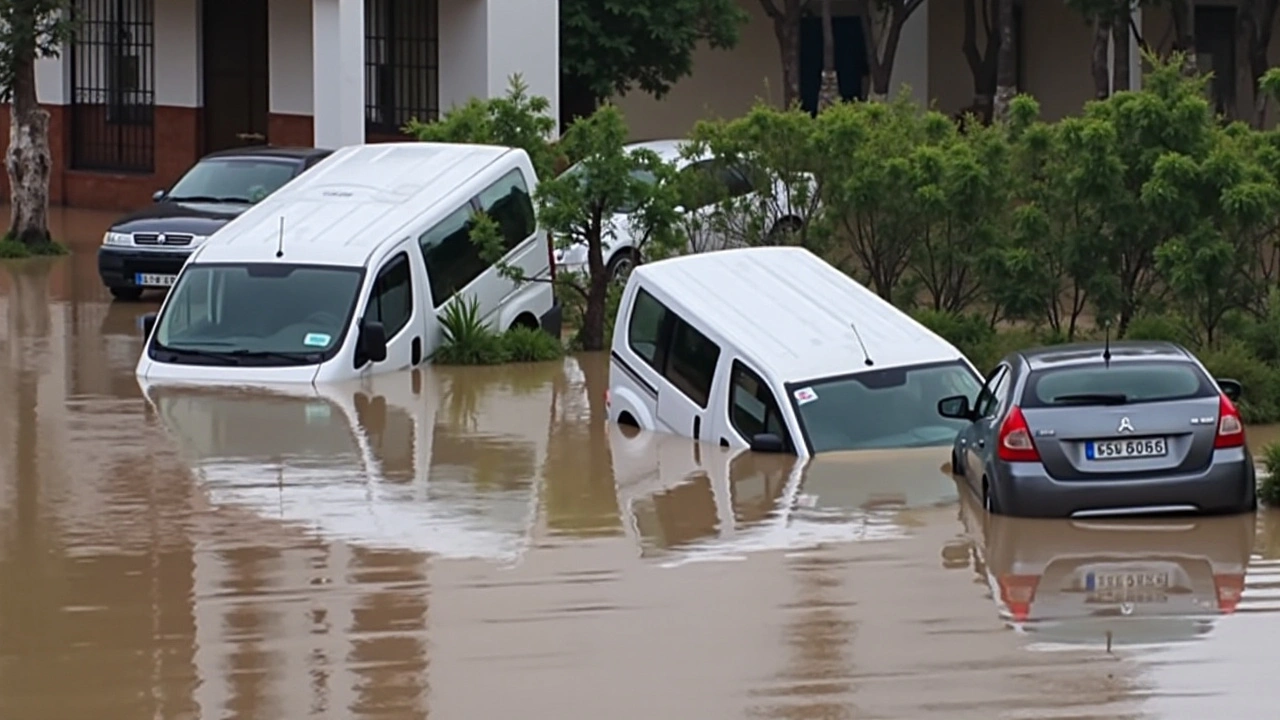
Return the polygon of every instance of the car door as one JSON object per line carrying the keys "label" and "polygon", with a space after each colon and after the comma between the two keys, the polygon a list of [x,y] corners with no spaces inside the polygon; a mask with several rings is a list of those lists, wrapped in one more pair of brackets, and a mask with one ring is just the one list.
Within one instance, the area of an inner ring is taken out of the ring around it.
{"label": "car door", "polygon": [[[527,182],[521,170],[514,167],[491,185],[480,192],[473,202],[474,208],[485,215],[496,224],[501,236],[503,255],[500,262],[530,278],[545,275],[548,263],[545,247],[540,243],[528,241],[536,235],[535,213]],[[490,262],[484,251],[480,251],[481,266],[470,292],[479,300],[481,315],[487,318],[498,310],[502,305],[521,285]]]}
{"label": "car door", "polygon": [[353,366],[363,374],[378,373],[407,368],[421,361],[423,354],[423,343],[421,321],[423,311],[414,296],[414,271],[408,249],[396,251],[384,261],[377,272],[366,302],[362,322],[378,322],[383,325],[387,339],[387,355],[385,361],[373,362],[357,349]]}
{"label": "car door", "polygon": [[736,244],[745,233],[742,224],[752,214],[734,210],[735,205],[729,203],[752,193],[753,189],[746,177],[734,168],[717,159],[695,161],[681,170],[684,195],[682,206],[685,212],[684,225],[689,238],[691,252],[698,253],[722,249]]}
{"label": "car door", "polygon": [[1007,394],[1010,369],[1007,364],[1001,363],[989,373],[983,387],[975,400],[973,409],[974,421],[959,434],[960,453],[964,462],[964,477],[977,488],[988,459],[996,441],[995,432],[999,430],[994,421],[1001,403],[1002,394]]}
{"label": "car door", "polygon": [[795,453],[795,447],[779,402],[762,376],[741,359],[733,359],[730,368],[727,401],[727,426],[718,429],[718,444],[723,447],[748,448],[753,438],[759,434],[773,434],[779,437],[788,453]]}
{"label": "car door", "polygon": [[670,335],[663,375],[668,384],[659,389],[656,414],[659,425],[673,433],[698,440],[703,439],[703,427],[721,354],[721,348],[704,334],[672,312]]}

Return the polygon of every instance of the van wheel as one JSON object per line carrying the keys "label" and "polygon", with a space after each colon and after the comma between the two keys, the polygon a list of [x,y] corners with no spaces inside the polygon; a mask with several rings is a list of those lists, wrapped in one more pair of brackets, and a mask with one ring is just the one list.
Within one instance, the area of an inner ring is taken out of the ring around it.
{"label": "van wheel", "polygon": [[113,298],[124,301],[136,301],[140,299],[143,293],[143,289],[138,287],[110,287],[108,289]]}
{"label": "van wheel", "polygon": [[606,268],[606,276],[610,282],[625,282],[630,273],[638,263],[637,254],[634,249],[627,248],[618,251],[610,260]]}
{"label": "van wheel", "polygon": [[531,313],[522,313],[513,321],[509,329],[523,328],[538,329],[539,324],[536,318]]}
{"label": "van wheel", "polygon": [[784,243],[793,236],[798,234],[803,229],[803,223],[799,218],[792,216],[787,216],[778,220],[770,230],[767,236],[767,243],[775,245]]}
{"label": "van wheel", "polygon": [[618,424],[627,427],[639,428],[638,422],[635,419],[629,412],[623,411],[618,418]]}

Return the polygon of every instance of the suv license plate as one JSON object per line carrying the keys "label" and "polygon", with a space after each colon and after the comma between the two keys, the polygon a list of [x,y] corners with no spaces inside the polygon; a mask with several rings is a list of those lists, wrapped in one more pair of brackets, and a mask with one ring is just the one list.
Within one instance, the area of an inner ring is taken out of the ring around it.
{"label": "suv license plate", "polygon": [[1167,438],[1141,438],[1139,439],[1093,441],[1086,443],[1086,457],[1090,460],[1106,460],[1157,457],[1162,457],[1168,455]]}
{"label": "suv license plate", "polygon": [[177,275],[137,273],[135,277],[135,284],[144,287],[171,287],[174,283]]}

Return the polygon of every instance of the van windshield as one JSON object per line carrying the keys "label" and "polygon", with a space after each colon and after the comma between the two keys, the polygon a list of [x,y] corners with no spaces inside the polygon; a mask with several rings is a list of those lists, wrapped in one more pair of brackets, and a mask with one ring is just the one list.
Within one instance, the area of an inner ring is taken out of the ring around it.
{"label": "van windshield", "polygon": [[811,382],[788,384],[788,390],[812,453],[860,449],[940,446],[950,444],[967,421],[943,418],[937,411],[937,401],[949,396],[962,395],[973,397],[981,387],[981,379],[962,361],[953,361],[860,372]]}
{"label": "van windshield", "polygon": [[165,362],[210,365],[295,365],[318,364],[335,353],[349,324],[363,278],[363,269],[351,267],[310,266],[264,263],[260,264],[198,264],[185,266],[156,326],[153,349],[163,354],[155,359]]}

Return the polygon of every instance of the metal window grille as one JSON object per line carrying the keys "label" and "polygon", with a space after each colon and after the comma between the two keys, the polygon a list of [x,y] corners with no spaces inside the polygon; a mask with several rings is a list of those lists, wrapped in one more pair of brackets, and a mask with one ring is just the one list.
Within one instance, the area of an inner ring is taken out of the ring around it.
{"label": "metal window grille", "polygon": [[75,34],[69,45],[71,92],[71,165],[75,169],[127,172],[150,172],[154,170],[154,117],[155,85],[153,0],[74,0]]}
{"label": "metal window grille", "polygon": [[384,134],[398,134],[410,119],[435,120],[438,116],[438,0],[365,0],[366,40],[365,44],[366,96],[366,132]]}

